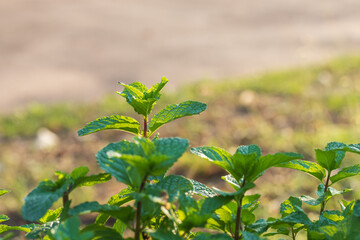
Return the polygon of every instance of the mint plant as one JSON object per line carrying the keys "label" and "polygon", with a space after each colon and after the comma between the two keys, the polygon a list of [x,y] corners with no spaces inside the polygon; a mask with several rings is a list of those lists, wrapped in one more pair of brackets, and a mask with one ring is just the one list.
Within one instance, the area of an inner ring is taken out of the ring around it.
{"label": "mint plant", "polygon": [[[316,240],[337,239],[341,240],[350,239],[360,240],[360,201],[339,200],[340,210],[328,210],[327,202],[334,197],[346,193],[349,189],[336,190],[333,185],[342,180],[360,174],[360,164],[348,167],[341,167],[346,152],[360,154],[360,144],[329,143],[324,150],[315,149],[316,162],[304,160],[301,154],[290,152],[262,155],[260,147],[256,145],[242,145],[232,154],[218,147],[193,147],[190,151],[194,154],[208,160],[224,169],[229,174],[221,178],[234,189],[231,193],[208,187],[200,182],[177,175],[168,175],[167,172],[189,147],[189,141],[178,137],[162,138],[155,134],[158,129],[168,123],[179,118],[199,114],[206,109],[206,104],[194,101],[187,101],[177,104],[172,104],[153,114],[154,106],[161,96],[160,92],[169,80],[163,77],[160,82],[148,89],[142,83],[120,84],[124,89],[119,93],[139,116],[138,120],[128,116],[116,115],[99,118],[87,124],[77,133],[82,136],[104,130],[119,130],[134,135],[132,141],[124,140],[108,144],[96,154],[97,163],[104,173],[89,175],[88,167],[77,167],[70,173],[56,171],[56,181],[46,179],[27,195],[22,210],[23,217],[32,223],[21,226],[0,225],[0,234],[7,234],[0,239],[10,239],[13,235],[7,231],[16,230],[26,232],[27,239],[64,240],[116,239],[155,240],[169,239],[178,240],[184,239],[203,240],[211,239],[222,240],[249,240],[264,239],[271,236],[283,235],[295,240],[300,232],[306,234],[307,238]],[[255,211],[259,205],[261,194],[254,192],[255,182],[271,167],[290,168],[304,172],[321,181],[316,192],[317,198],[306,196],[297,197],[291,196],[280,205],[280,217],[276,218],[258,219]],[[127,186],[114,195],[104,205],[96,201],[84,202],[72,207],[71,193],[76,189],[86,186],[90,187],[96,184],[104,184],[113,177]],[[303,203],[319,208],[319,218],[312,221],[303,207]],[[88,225],[81,224],[81,216],[90,213],[97,213],[96,219]],[[56,209],[51,209],[58,200],[62,200],[62,206]],[[8,221],[8,217],[0,214],[0,222]],[[0,196],[8,192],[0,189]]]}

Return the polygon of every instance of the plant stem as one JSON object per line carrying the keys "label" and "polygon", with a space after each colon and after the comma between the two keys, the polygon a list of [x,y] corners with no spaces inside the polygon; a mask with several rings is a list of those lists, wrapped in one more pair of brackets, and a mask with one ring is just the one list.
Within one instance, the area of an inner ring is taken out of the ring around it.
{"label": "plant stem", "polygon": [[295,235],[293,227],[291,227],[292,237],[293,240],[295,240],[296,239],[296,235]]}
{"label": "plant stem", "polygon": [[[241,215],[242,205],[243,197],[242,195],[238,204],[236,220],[235,231],[235,238],[233,239],[237,240],[241,239],[239,237],[239,230],[243,231],[241,224]],[[245,183],[245,179],[243,179],[243,184],[242,182],[241,188],[244,187]]]}
{"label": "plant stem", "polygon": [[69,200],[69,194],[72,188],[72,184],[70,184],[68,188],[63,194],[62,198],[63,204],[63,206],[64,208],[66,204]]}
{"label": "plant stem", "polygon": [[143,128],[144,127],[143,131],[143,135],[146,139],[147,137],[147,121],[148,119],[146,115],[144,118],[144,122],[143,126],[144,124]]}
{"label": "plant stem", "polygon": [[[332,171],[328,172],[328,174],[325,185],[324,191],[324,195],[325,195],[327,191],[329,186],[329,183],[331,172]],[[325,208],[325,199],[324,199],[321,204],[321,205],[320,216],[322,212],[323,212]]]}
{"label": "plant stem", "polygon": [[[140,240],[140,235],[142,234],[141,227],[141,214],[142,202],[140,201],[137,202],[136,219],[135,236],[135,240]],[[146,175],[142,182],[140,186],[139,193],[141,193],[141,192],[144,188],[147,180],[147,176]]]}

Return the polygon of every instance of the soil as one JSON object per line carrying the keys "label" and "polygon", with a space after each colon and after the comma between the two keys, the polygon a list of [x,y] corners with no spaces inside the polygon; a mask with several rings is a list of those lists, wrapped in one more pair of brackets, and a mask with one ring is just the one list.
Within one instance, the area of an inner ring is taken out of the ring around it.
{"label": "soil", "polygon": [[216,79],[225,79],[247,75],[269,70],[314,63],[342,54],[356,53],[360,52],[360,1],[356,0],[301,1],[277,0],[270,1],[222,0],[187,0],[155,0],[151,1],[139,0],[65,0],[59,1],[37,0],[0,0],[0,114],[22,107],[32,101],[50,102],[61,101],[94,101],[109,92],[113,92],[118,81],[126,82],[139,81],[151,84],[159,80],[163,75],[171,80],[170,88],[175,90],[178,85],[191,81],[205,78]]}

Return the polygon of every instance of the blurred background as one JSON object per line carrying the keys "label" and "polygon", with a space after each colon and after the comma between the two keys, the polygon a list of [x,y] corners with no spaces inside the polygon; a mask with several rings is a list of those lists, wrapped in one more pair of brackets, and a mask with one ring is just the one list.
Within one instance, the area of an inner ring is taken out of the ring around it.
{"label": "blurred background", "polygon": [[[93,174],[102,171],[96,166],[95,154],[110,141],[117,141],[130,136],[114,131],[78,138],[75,132],[88,122],[105,115],[116,114],[136,116],[116,92],[123,89],[116,83],[140,81],[150,86],[166,76],[170,81],[164,90],[164,95],[155,112],[162,106],[190,99],[208,103],[208,110],[199,116],[176,121],[160,132],[161,136],[175,136],[189,138],[192,146],[217,145],[233,153],[238,145],[257,144],[263,148],[263,152],[293,151],[301,153],[309,160],[314,159],[313,148],[323,148],[329,141],[342,141],[348,144],[359,143],[360,123],[360,0],[303,1],[287,0],[259,1],[232,0],[152,1],[80,0],[76,1],[16,0],[0,0],[0,188],[13,191],[1,198],[0,213],[7,213],[15,224],[23,223],[19,214],[25,195],[44,178],[52,178],[55,170],[70,171],[77,166],[88,166]],[[279,214],[279,204],[291,194],[295,196],[313,193],[316,183],[307,175],[283,169],[269,170],[254,190],[263,194],[260,215]],[[171,172],[194,178],[211,186],[227,188],[219,177],[226,174],[200,158],[186,154],[175,166]],[[95,199],[104,202],[112,195],[117,193],[123,186],[113,181],[98,188],[81,190],[73,195],[74,203]],[[345,186],[360,190],[359,177],[350,182],[344,182]],[[350,155],[346,165],[359,161],[359,157]],[[360,197],[355,193],[349,193],[348,198]]]}

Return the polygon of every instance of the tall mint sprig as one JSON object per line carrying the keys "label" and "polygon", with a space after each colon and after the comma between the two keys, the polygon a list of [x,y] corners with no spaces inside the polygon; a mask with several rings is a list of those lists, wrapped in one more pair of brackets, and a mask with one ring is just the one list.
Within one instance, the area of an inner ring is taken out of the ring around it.
{"label": "tall mint sprig", "polygon": [[[162,109],[149,121],[149,116],[152,112],[154,106],[161,96],[160,91],[165,86],[168,81],[164,76],[160,82],[148,89],[142,83],[136,82],[127,85],[123,83],[118,83],[125,88],[122,92],[116,92],[126,99],[127,103],[132,106],[135,112],[142,116],[143,120],[142,130],[140,130],[140,123],[132,118],[123,116],[115,115],[98,119],[88,124],[82,129],[78,131],[80,136],[108,129],[116,129],[128,132],[138,136],[134,138],[134,142],[129,142],[124,140],[118,143],[112,143],[97,153],[97,160],[100,167],[113,176],[119,181],[126,184],[138,194],[143,192],[149,178],[158,177],[163,176],[166,172],[181,155],[185,152],[189,145],[187,139],[173,138],[156,139],[152,141],[148,138],[158,129],[165,124],[179,118],[198,114],[206,109],[206,104],[193,101],[188,101],[178,104],[169,105]],[[141,223],[142,204],[142,200],[138,199],[136,204],[135,235],[136,240],[140,239],[140,235],[145,236],[144,227]]]}

